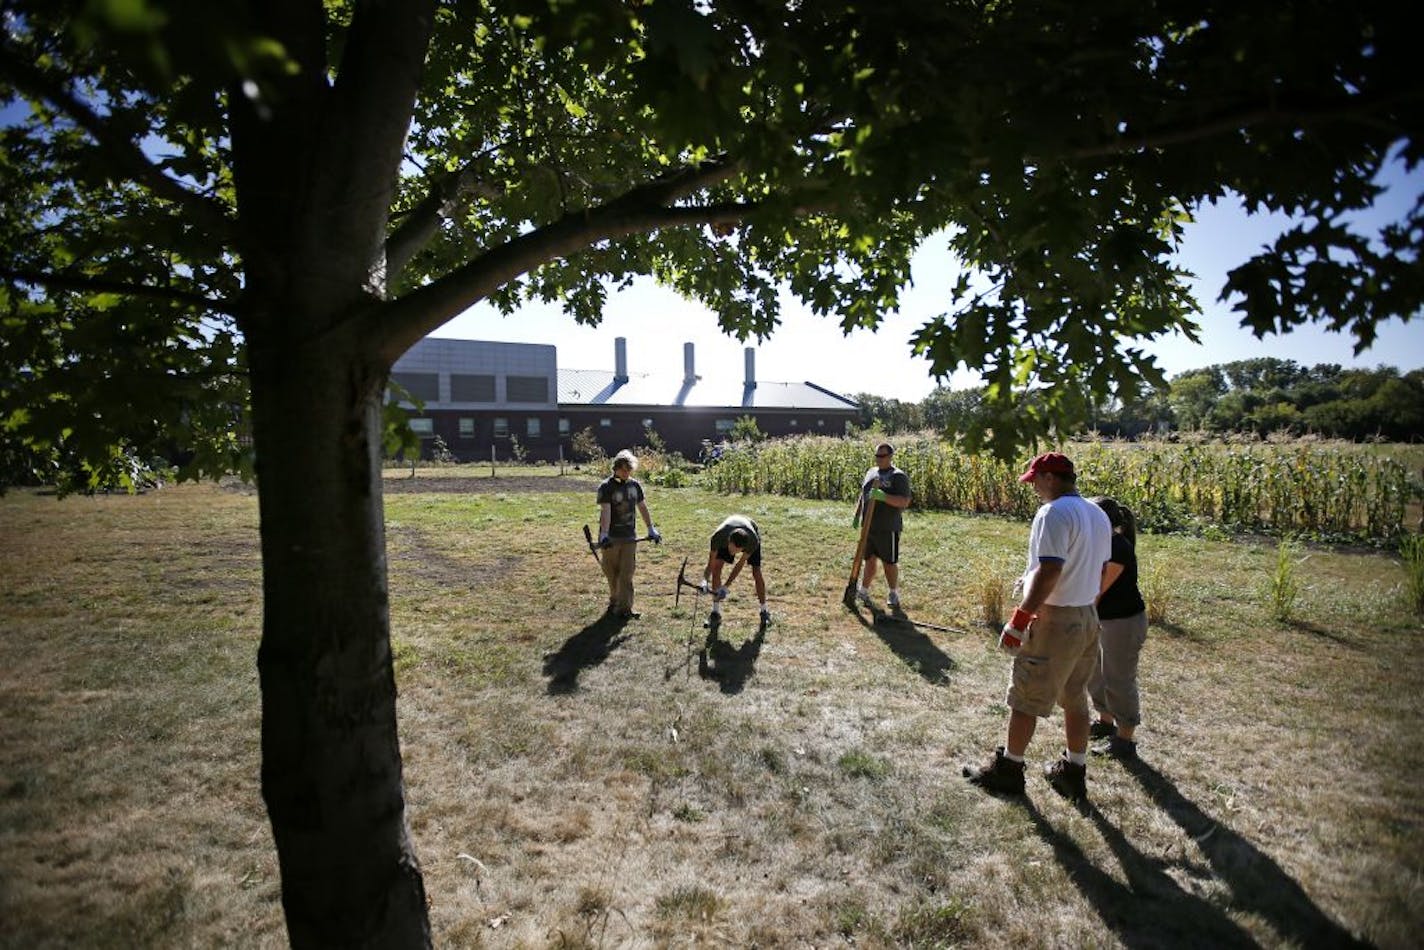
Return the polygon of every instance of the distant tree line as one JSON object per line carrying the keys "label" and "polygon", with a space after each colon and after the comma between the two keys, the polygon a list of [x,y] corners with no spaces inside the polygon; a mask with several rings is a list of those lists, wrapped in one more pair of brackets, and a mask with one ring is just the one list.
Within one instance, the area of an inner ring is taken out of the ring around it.
{"label": "distant tree line", "polygon": [[[1214,434],[1315,435],[1349,440],[1424,441],[1424,368],[1402,373],[1390,366],[1361,369],[1326,363],[1305,367],[1291,360],[1263,357],[1189,370],[1130,402],[1093,403],[1090,422],[1082,432],[1062,433],[1065,438],[1094,431],[1107,437],[1136,438],[1145,434],[1198,431]],[[890,433],[929,430],[951,435],[989,421],[984,388],[953,390],[941,386],[920,402],[908,402],[862,393],[854,397],[861,407],[860,426]],[[1034,412],[1032,395],[1023,402],[1023,412]]]}

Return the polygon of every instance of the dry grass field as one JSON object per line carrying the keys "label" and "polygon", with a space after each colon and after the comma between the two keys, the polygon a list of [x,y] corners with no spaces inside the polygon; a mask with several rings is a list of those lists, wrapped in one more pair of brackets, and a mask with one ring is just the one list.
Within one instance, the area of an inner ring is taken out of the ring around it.
{"label": "dry grass field", "polygon": [[[1144,652],[1139,764],[1091,763],[1089,808],[1070,807],[1033,771],[1025,803],[991,798],[965,784],[959,770],[1003,741],[1007,664],[984,621],[985,592],[1021,569],[1027,525],[997,518],[911,513],[903,540],[902,583],[908,617],[960,630],[939,632],[841,605],[855,539],[846,505],[652,487],[649,502],[667,543],[640,550],[637,620],[622,628],[600,619],[607,589],[580,530],[597,519],[589,474],[495,479],[388,472],[386,509],[408,814],[424,868],[436,943],[443,947],[726,947],[1415,946],[1424,923],[1424,664],[1419,618],[1404,605],[1405,569],[1390,555],[1300,548],[1292,564],[1299,590],[1286,621],[1272,620],[1276,543],[1145,536],[1138,547],[1163,617]],[[275,856],[258,791],[260,579],[256,498],[248,489],[207,485],[62,500],[22,490],[0,497],[0,947],[273,947],[285,945]],[[711,528],[735,509],[763,525],[774,624],[759,636],[749,576],[738,581],[715,639],[702,628],[707,598],[672,596],[684,556],[699,567]],[[1044,721],[1028,755],[1037,766],[1061,749],[1061,718]]]}

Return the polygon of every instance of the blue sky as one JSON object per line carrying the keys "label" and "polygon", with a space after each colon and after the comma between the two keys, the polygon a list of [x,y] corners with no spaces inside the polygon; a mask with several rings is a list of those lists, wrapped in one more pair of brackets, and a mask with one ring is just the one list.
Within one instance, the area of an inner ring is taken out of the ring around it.
{"label": "blue sky", "polygon": [[[744,372],[744,347],[756,347],[756,376],[769,381],[810,381],[849,396],[862,392],[911,401],[921,400],[936,386],[925,361],[911,355],[910,338],[926,321],[942,311],[957,273],[942,246],[930,243],[916,256],[912,287],[904,294],[901,311],[888,317],[876,332],[858,330],[844,336],[834,320],[816,317],[789,297],[783,298],[783,323],[767,341],[742,343],[721,333],[712,312],[646,280],[610,296],[599,328],[580,327],[553,305],[530,304],[508,318],[487,305],[476,306],[432,334],[439,337],[556,344],[559,366],[571,369],[612,369],[615,337],[626,337],[630,371],[682,371],[684,342],[693,342],[699,375],[724,374],[740,380]],[[1202,308],[1200,345],[1177,334],[1146,347],[1169,377],[1186,370],[1266,355],[1308,365],[1325,362],[1370,367],[1385,364],[1406,371],[1424,366],[1424,315],[1406,324],[1394,321],[1381,327],[1375,345],[1356,358],[1353,338],[1311,326],[1259,340],[1241,327],[1229,304],[1215,302],[1227,272],[1273,239],[1287,224],[1283,217],[1248,216],[1238,203],[1223,202],[1198,209],[1195,222],[1189,226],[1178,262],[1197,276],[1191,285]],[[1407,174],[1395,164],[1384,180],[1390,186],[1376,208],[1393,216],[1424,193],[1424,167]],[[949,381],[955,387],[974,385],[976,377],[960,372]]]}

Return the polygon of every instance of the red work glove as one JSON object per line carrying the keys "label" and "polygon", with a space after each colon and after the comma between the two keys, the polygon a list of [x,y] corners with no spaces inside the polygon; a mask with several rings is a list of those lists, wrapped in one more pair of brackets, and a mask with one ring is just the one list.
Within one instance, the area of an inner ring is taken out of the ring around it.
{"label": "red work glove", "polygon": [[1024,637],[1028,628],[1036,617],[1020,608],[1016,608],[1011,619],[1002,629],[998,644],[1001,650],[1015,656],[1021,648]]}

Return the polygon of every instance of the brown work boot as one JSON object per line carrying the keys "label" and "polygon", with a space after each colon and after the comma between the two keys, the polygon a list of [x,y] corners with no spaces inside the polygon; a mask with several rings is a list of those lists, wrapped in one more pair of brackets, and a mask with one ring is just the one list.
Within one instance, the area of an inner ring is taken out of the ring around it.
{"label": "brown work boot", "polygon": [[1072,763],[1067,759],[1065,755],[1045,768],[1045,776],[1054,790],[1073,802],[1085,801],[1087,796],[1086,783],[1086,766]]}
{"label": "brown work boot", "polygon": [[1000,746],[995,749],[994,759],[982,767],[964,765],[962,774],[971,783],[991,792],[1016,795],[1025,794],[1025,764],[1008,759],[1005,754],[1005,747]]}

